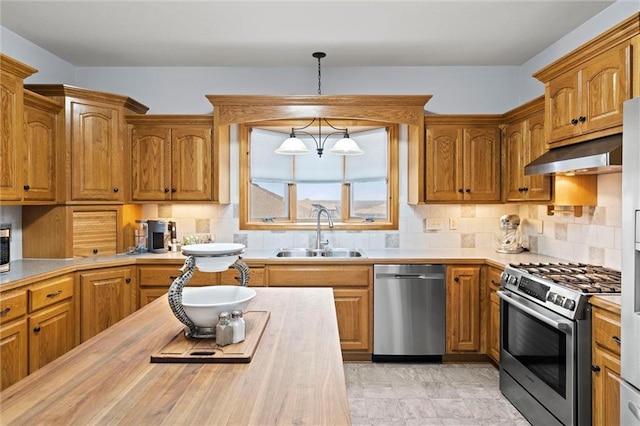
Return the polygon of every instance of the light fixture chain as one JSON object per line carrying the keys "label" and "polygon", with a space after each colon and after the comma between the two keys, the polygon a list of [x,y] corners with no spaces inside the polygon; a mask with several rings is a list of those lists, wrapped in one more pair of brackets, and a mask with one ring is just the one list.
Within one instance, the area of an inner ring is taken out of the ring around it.
{"label": "light fixture chain", "polygon": [[321,58],[319,55],[318,60],[318,95],[321,95]]}

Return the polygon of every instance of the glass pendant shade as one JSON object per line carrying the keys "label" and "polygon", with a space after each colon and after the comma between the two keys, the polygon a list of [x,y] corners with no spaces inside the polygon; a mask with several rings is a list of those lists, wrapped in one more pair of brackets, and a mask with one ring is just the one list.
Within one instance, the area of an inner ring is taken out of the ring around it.
{"label": "glass pendant shade", "polygon": [[347,134],[345,137],[337,141],[333,147],[328,151],[333,154],[346,155],[360,155],[364,153],[353,139],[350,139]]}
{"label": "glass pendant shade", "polygon": [[284,140],[277,150],[275,152],[279,154],[288,155],[297,155],[308,154],[310,151],[305,145],[301,139],[292,136],[285,140]]}

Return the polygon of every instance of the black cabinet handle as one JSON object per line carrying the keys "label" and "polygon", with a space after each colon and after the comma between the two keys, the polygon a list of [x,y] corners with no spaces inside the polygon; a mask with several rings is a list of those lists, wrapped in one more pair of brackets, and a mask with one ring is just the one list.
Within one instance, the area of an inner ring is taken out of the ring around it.
{"label": "black cabinet handle", "polygon": [[164,193],[169,193],[170,191],[170,189],[165,187],[164,189]]}
{"label": "black cabinet handle", "polygon": [[46,297],[49,298],[54,298],[62,294],[62,290],[61,289],[57,291],[56,292],[47,294]]}
{"label": "black cabinet handle", "polygon": [[41,331],[41,327],[39,326],[36,327],[32,330],[36,333],[40,332]]}
{"label": "black cabinet handle", "polygon": [[100,251],[99,250],[94,248],[92,251],[93,251],[93,254],[96,254]]}
{"label": "black cabinet handle", "polygon": [[591,368],[592,371],[595,372],[599,372],[601,371],[600,367],[596,365],[592,365]]}
{"label": "black cabinet handle", "polygon": [[3,316],[7,314],[11,311],[11,307],[7,307],[3,309],[0,312],[0,316]]}
{"label": "black cabinet handle", "polygon": [[619,345],[621,344],[621,339],[617,336],[612,336],[612,340]]}
{"label": "black cabinet handle", "polygon": [[113,187],[113,192],[115,193],[119,192],[119,188],[115,187],[114,189]]}
{"label": "black cabinet handle", "polygon": [[580,123],[584,123],[586,121],[586,117],[584,116],[580,116],[578,119],[578,120]]}
{"label": "black cabinet handle", "polygon": [[24,185],[23,188],[25,191],[29,191],[30,190],[30,186],[28,185]]}
{"label": "black cabinet handle", "polygon": [[170,276],[168,277],[172,280],[174,280],[178,277],[176,276]]}

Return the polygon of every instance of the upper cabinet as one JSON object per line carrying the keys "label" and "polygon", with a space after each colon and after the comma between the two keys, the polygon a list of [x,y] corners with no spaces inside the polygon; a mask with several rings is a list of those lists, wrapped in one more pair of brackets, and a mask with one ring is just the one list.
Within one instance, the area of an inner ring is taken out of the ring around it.
{"label": "upper cabinet", "polygon": [[213,120],[211,115],[196,116],[130,116],[126,118],[130,126],[131,150],[131,201],[212,201],[212,145],[211,136]]}
{"label": "upper cabinet", "polygon": [[453,202],[469,201],[474,202],[495,202],[501,200],[500,146],[501,142],[499,123],[500,116],[464,116],[426,115],[425,119],[426,133],[426,201]]}
{"label": "upper cabinet", "polygon": [[27,89],[52,99],[65,108],[60,121],[65,129],[64,135],[65,147],[57,151],[63,158],[58,162],[61,170],[66,170],[68,174],[62,187],[61,200],[65,202],[99,202],[122,203],[126,201],[129,187],[128,175],[122,172],[129,170],[130,159],[127,155],[124,114],[144,114],[148,108],[127,97],[94,91],[63,85],[25,85]]}
{"label": "upper cabinet", "polygon": [[0,53],[0,107],[2,112],[0,116],[0,203],[5,204],[20,204],[24,196],[23,159],[24,133],[23,125],[24,101],[23,80],[38,70]]}
{"label": "upper cabinet", "polygon": [[505,114],[506,124],[504,134],[504,143],[503,147],[504,159],[504,188],[506,201],[551,201],[551,176],[545,175],[524,176],[524,167],[546,151],[544,119],[544,97],[539,97]]}
{"label": "upper cabinet", "polygon": [[622,106],[625,101],[640,94],[637,72],[633,73],[640,63],[638,52],[640,46],[639,27],[639,17],[637,14],[628,19],[534,74],[536,78],[545,84],[545,105],[546,139],[551,147],[562,146],[616,133],[622,132]]}

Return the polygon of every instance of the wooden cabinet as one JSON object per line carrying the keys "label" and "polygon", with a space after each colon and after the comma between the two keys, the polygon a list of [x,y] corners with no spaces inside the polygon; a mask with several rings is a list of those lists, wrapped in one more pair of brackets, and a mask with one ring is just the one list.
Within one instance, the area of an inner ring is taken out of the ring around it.
{"label": "wooden cabinet", "polygon": [[58,181],[58,138],[59,134],[58,123],[58,116],[61,106],[49,99],[32,92],[24,90],[24,143],[22,184],[24,205],[28,202],[47,202],[56,203]]}
{"label": "wooden cabinet", "polygon": [[480,202],[501,201],[500,143],[499,116],[425,116],[427,149],[426,150],[426,201],[460,202],[465,201]]}
{"label": "wooden cabinet", "polygon": [[26,313],[27,315],[27,294],[25,290],[19,290],[0,294],[0,361],[0,373],[0,389],[3,389],[20,380],[28,375],[28,331]]}
{"label": "wooden cabinet", "polygon": [[0,53],[0,108],[1,112],[0,117],[0,169],[0,201],[4,204],[19,204],[23,198],[24,193],[23,186],[23,171],[24,167],[23,160],[24,132],[23,125],[24,103],[23,80],[38,70]]}
{"label": "wooden cabinet", "polygon": [[137,307],[137,278],[135,267],[123,267],[121,268],[108,268],[78,272],[78,280],[80,284],[81,298],[81,341],[83,342],[92,337],[134,312]]}
{"label": "wooden cabinet", "polygon": [[140,206],[130,205],[68,205],[64,206],[25,206],[22,211],[23,221],[23,258],[58,258],[87,257],[123,253],[125,247],[134,245],[133,231],[135,227],[135,219],[140,216]]}
{"label": "wooden cabinet", "polygon": [[372,348],[372,300],[373,269],[371,265],[296,265],[266,265],[266,285],[274,287],[333,287],[341,346],[345,359],[356,359],[360,356],[370,359]]}
{"label": "wooden cabinet", "polygon": [[211,115],[201,116],[139,116],[126,117],[132,127],[130,132],[131,142],[131,184],[133,201],[212,201],[212,155],[211,134],[213,121]]}
{"label": "wooden cabinet", "polygon": [[546,151],[544,118],[544,98],[540,97],[504,115],[509,122],[505,129],[504,146],[505,168],[504,172],[505,200],[518,202],[525,201],[550,201],[552,195],[551,188],[552,180],[549,175],[524,176],[524,170],[525,166],[540,156]]}
{"label": "wooden cabinet", "polygon": [[592,314],[592,405],[592,421],[594,425],[620,425],[620,419],[620,335],[620,307],[600,298],[592,302],[598,305],[593,307]]}
{"label": "wooden cabinet", "polygon": [[638,82],[632,73],[639,62],[637,51],[639,44],[637,15],[626,20],[539,71],[533,76],[545,84],[546,138],[552,147],[579,142],[592,138],[622,132],[622,106],[624,101],[639,94]]}
{"label": "wooden cabinet", "polygon": [[480,293],[480,266],[448,265],[446,277],[446,353],[478,353],[481,349],[480,332],[481,316]]}
{"label": "wooden cabinet", "polygon": [[75,283],[73,274],[67,274],[35,283],[21,289],[0,294],[0,354],[2,361],[2,388],[5,388],[69,351],[79,343],[75,318]]}
{"label": "wooden cabinet", "polygon": [[65,125],[65,148],[58,151],[64,157],[58,162],[67,173],[61,198],[67,202],[102,202],[121,203],[127,201],[129,182],[129,152],[125,145],[127,140],[125,133],[126,125],[124,118],[125,113],[134,114],[144,114],[148,108],[127,97],[105,93],[64,85],[46,85],[36,84],[24,86],[29,90],[50,98],[65,108],[60,118]]}
{"label": "wooden cabinet", "polygon": [[496,292],[499,289],[502,270],[491,266],[484,267],[484,278],[483,286],[487,291],[487,300],[483,303],[487,313],[486,320],[486,351],[488,356],[496,363],[500,363],[500,299]]}
{"label": "wooden cabinet", "polygon": [[[180,269],[182,265],[142,265],[138,267],[140,308],[156,299],[165,295],[173,282],[180,274]],[[234,268],[230,268],[226,271],[217,273],[206,273],[196,270],[188,285],[193,286],[224,285],[239,285],[239,272]],[[265,286],[265,270],[263,265],[253,266],[249,265],[250,275],[249,286]]]}

